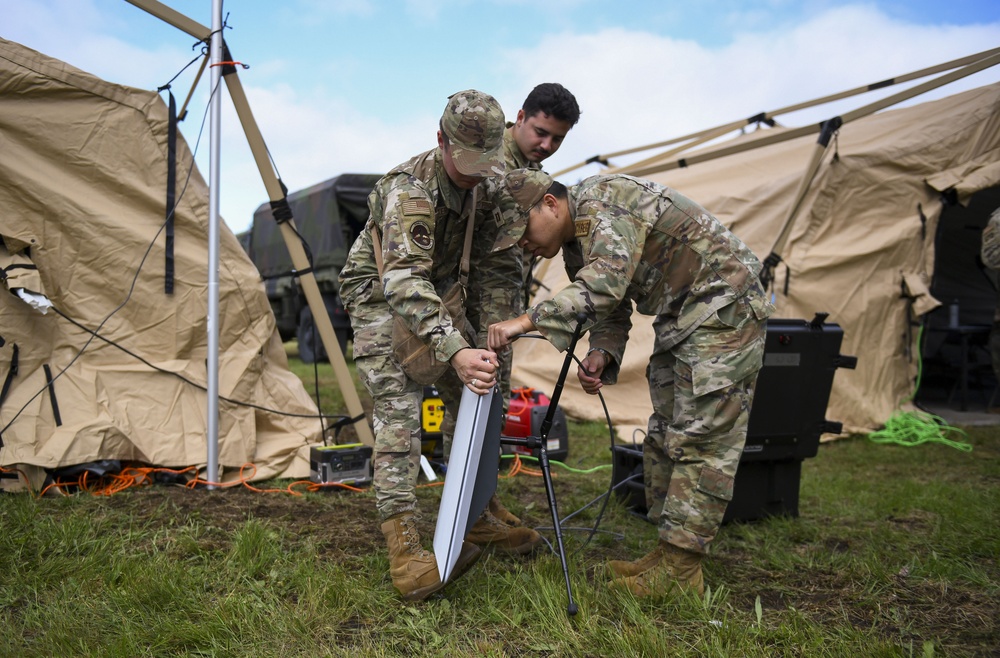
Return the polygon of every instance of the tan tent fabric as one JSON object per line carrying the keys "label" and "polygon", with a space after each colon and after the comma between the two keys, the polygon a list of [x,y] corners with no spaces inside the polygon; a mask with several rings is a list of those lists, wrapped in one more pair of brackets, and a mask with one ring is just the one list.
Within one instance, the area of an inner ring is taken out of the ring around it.
{"label": "tan tent fabric", "polygon": [[[161,373],[101,339],[93,338],[52,310],[43,314],[7,290],[20,286],[12,277],[0,294],[0,382],[10,373],[14,344],[19,348],[18,370],[0,410],[2,441],[0,464],[52,468],[109,459],[136,460],[166,467],[204,466],[207,457],[206,392],[181,377],[204,387],[207,374],[207,282],[208,188],[193,164],[191,153],[180,134],[177,141],[176,279],[172,296],[164,293],[164,234],[167,164],[167,107],[157,93],[112,84],[12,42],[0,40],[0,232],[4,240],[0,265],[28,261],[36,266],[40,289],[63,314],[157,366]],[[298,378],[290,372],[260,278],[232,233],[223,225],[220,240],[219,390],[222,396],[287,413],[309,415],[317,411]],[[320,424],[317,419],[297,418],[220,402],[219,453],[226,479],[234,479],[243,464],[255,464],[257,478],[308,476],[308,444],[319,440]],[[54,396],[46,389],[45,365],[52,371]]]}
{"label": "tan tent fabric", "polygon": [[[953,187],[963,204],[975,192],[1000,184],[1000,85],[992,85],[920,105],[879,113],[844,125],[828,151],[802,205],[775,277],[777,317],[810,319],[820,311],[844,329],[843,354],[858,356],[858,369],[837,371],[827,418],[844,423],[845,431],[870,431],[885,421],[912,392],[916,373],[916,333],[908,325],[910,319],[939,305],[926,291],[934,266],[934,237],[941,210],[940,191]],[[769,254],[815,147],[816,137],[806,137],[652,176],[709,208],[762,258]],[[633,427],[644,427],[651,409],[644,373],[652,343],[651,319],[636,315],[618,386],[603,388],[614,421],[621,426],[620,437],[629,441]],[[521,341],[515,347],[515,381],[551,391],[562,359],[544,340]],[[584,394],[572,374],[561,402],[572,416],[603,420],[598,400]],[[554,291],[566,283],[561,262],[554,261],[545,269],[544,283]],[[738,140],[753,140],[771,130],[740,136]],[[904,279],[910,294],[904,297]]]}

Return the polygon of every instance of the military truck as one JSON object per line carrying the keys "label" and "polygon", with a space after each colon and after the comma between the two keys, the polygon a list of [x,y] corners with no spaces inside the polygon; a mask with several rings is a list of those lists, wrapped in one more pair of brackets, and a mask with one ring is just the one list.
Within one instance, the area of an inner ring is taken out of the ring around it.
{"label": "military truck", "polygon": [[[346,350],[348,342],[352,337],[350,322],[338,295],[338,276],[351,246],[368,218],[367,197],[380,177],[376,174],[343,174],[313,186],[288,194],[288,200],[296,228],[304,242],[318,284],[342,349]],[[301,288],[279,226],[275,220],[269,203],[263,203],[254,212],[252,227],[238,237],[263,278],[266,290],[283,341],[298,339],[300,359],[308,363],[326,360],[327,356]]]}

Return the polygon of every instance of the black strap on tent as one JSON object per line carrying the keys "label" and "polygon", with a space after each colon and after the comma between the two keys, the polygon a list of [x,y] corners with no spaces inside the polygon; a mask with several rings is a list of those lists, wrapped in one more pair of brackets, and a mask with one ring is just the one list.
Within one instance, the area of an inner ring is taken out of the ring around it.
{"label": "black strap on tent", "polygon": [[772,282],[775,268],[782,260],[779,254],[772,251],[764,260],[762,263],[762,270],[759,278],[764,289],[767,290]]}
{"label": "black strap on tent", "polygon": [[54,381],[52,377],[51,370],[48,364],[44,364],[43,367],[50,396],[50,401],[54,419],[56,426],[61,426],[62,423],[54,388]]}
{"label": "black strap on tent", "polygon": [[293,214],[285,196],[282,199],[270,202],[273,217],[278,225],[293,219]]}
{"label": "black strap on tent", "polygon": [[[13,346],[13,351],[10,366],[2,387],[0,390],[0,405],[1,407],[8,394],[13,380],[18,374],[19,348],[16,342]],[[2,441],[0,441],[0,446],[2,446]]]}
{"label": "black strap on tent", "polygon": [[174,291],[175,261],[174,256],[174,228],[176,177],[176,156],[177,120],[175,99],[172,93],[168,89],[169,101],[169,115],[167,139],[167,161],[166,205],[165,248],[165,269],[164,292],[168,295],[172,295]]}
{"label": "black strap on tent", "polygon": [[922,208],[922,204],[918,203],[917,211],[918,210],[921,226],[921,236],[923,242],[926,238],[926,232],[927,218]]}
{"label": "black strap on tent", "polygon": [[774,127],[776,125],[776,121],[772,118],[768,117],[766,112],[762,112],[758,114],[748,118],[746,120],[747,125],[757,124],[764,123],[770,127]]}
{"label": "black strap on tent", "polygon": [[18,263],[10,265],[5,268],[0,268],[0,280],[5,280],[8,278],[7,273],[12,270],[18,269],[33,270],[37,270],[37,266],[32,263]]}
{"label": "black strap on tent", "polygon": [[825,148],[828,147],[831,139],[839,130],[843,123],[842,117],[836,116],[821,123],[821,132],[817,142]]}

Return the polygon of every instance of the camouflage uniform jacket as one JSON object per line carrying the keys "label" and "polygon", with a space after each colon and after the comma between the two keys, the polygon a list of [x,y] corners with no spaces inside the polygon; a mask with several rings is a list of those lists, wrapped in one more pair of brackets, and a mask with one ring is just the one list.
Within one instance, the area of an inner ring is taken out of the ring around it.
{"label": "camouflage uniform jacket", "polygon": [[[471,346],[456,328],[441,301],[441,295],[459,279],[459,269],[466,227],[466,217],[462,210],[471,193],[455,187],[447,176],[439,149],[435,148],[417,156],[392,170],[379,180],[368,199],[370,215],[367,224],[354,243],[340,275],[340,294],[348,312],[357,304],[387,306],[392,315],[404,318],[409,328],[431,346],[437,359],[446,363],[458,350]],[[520,236],[506,233],[502,215],[495,208],[498,186],[484,182],[477,188],[480,196],[474,221],[474,241],[471,258],[470,277],[479,291],[509,288],[511,267],[503,262],[517,257],[515,245]],[[391,353],[391,322],[355,328],[354,357]],[[466,301],[467,310],[492,316],[509,313],[507,309],[495,311],[490,307],[494,296],[481,292]],[[379,231],[383,256],[383,275],[379,281],[371,230],[373,226]]]}
{"label": "camouflage uniform jacket", "polygon": [[[506,169],[510,171],[521,169],[542,170],[541,163],[530,161],[521,151],[514,138],[512,131],[513,124],[508,122],[507,126],[503,134],[503,146]],[[525,250],[523,254],[523,291],[526,299],[531,287],[533,267],[535,260],[532,254]],[[512,203],[508,203],[503,212],[518,212]],[[521,314],[523,305],[519,302],[518,307],[510,318]],[[512,201],[508,195],[507,199]]]}
{"label": "camouflage uniform jacket", "polygon": [[521,151],[514,138],[512,131],[513,123],[508,123],[503,135],[503,150],[507,171],[512,171],[516,169],[524,169],[541,170],[540,163],[530,161]]}
{"label": "camouflage uniform jacket", "polygon": [[640,313],[673,319],[661,344],[668,348],[681,342],[716,311],[744,295],[757,320],[764,320],[773,310],[758,279],[761,265],[753,252],[702,207],[670,188],[645,180],[622,175],[598,175],[568,188],[570,212],[576,227],[577,238],[563,246],[563,256],[571,283],[549,300],[537,304],[528,311],[535,326],[560,350],[568,348],[578,311],[588,315],[591,348],[605,349],[616,361],[605,369],[604,380],[614,384],[630,329],[633,302]]}

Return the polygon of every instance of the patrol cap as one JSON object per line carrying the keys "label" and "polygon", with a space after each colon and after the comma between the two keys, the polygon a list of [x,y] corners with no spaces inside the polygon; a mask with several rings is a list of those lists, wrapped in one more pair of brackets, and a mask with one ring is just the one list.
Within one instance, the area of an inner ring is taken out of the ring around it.
{"label": "patrol cap", "polygon": [[492,96],[476,90],[464,90],[451,95],[441,120],[441,126],[450,143],[452,159],[458,171],[465,175],[488,177],[503,175],[505,168],[502,149],[505,118],[500,105]]}
{"label": "patrol cap", "polygon": [[506,173],[505,178],[506,187],[516,203],[520,212],[526,216],[529,212],[543,197],[548,191],[553,183],[553,178],[541,170],[519,169]]}

